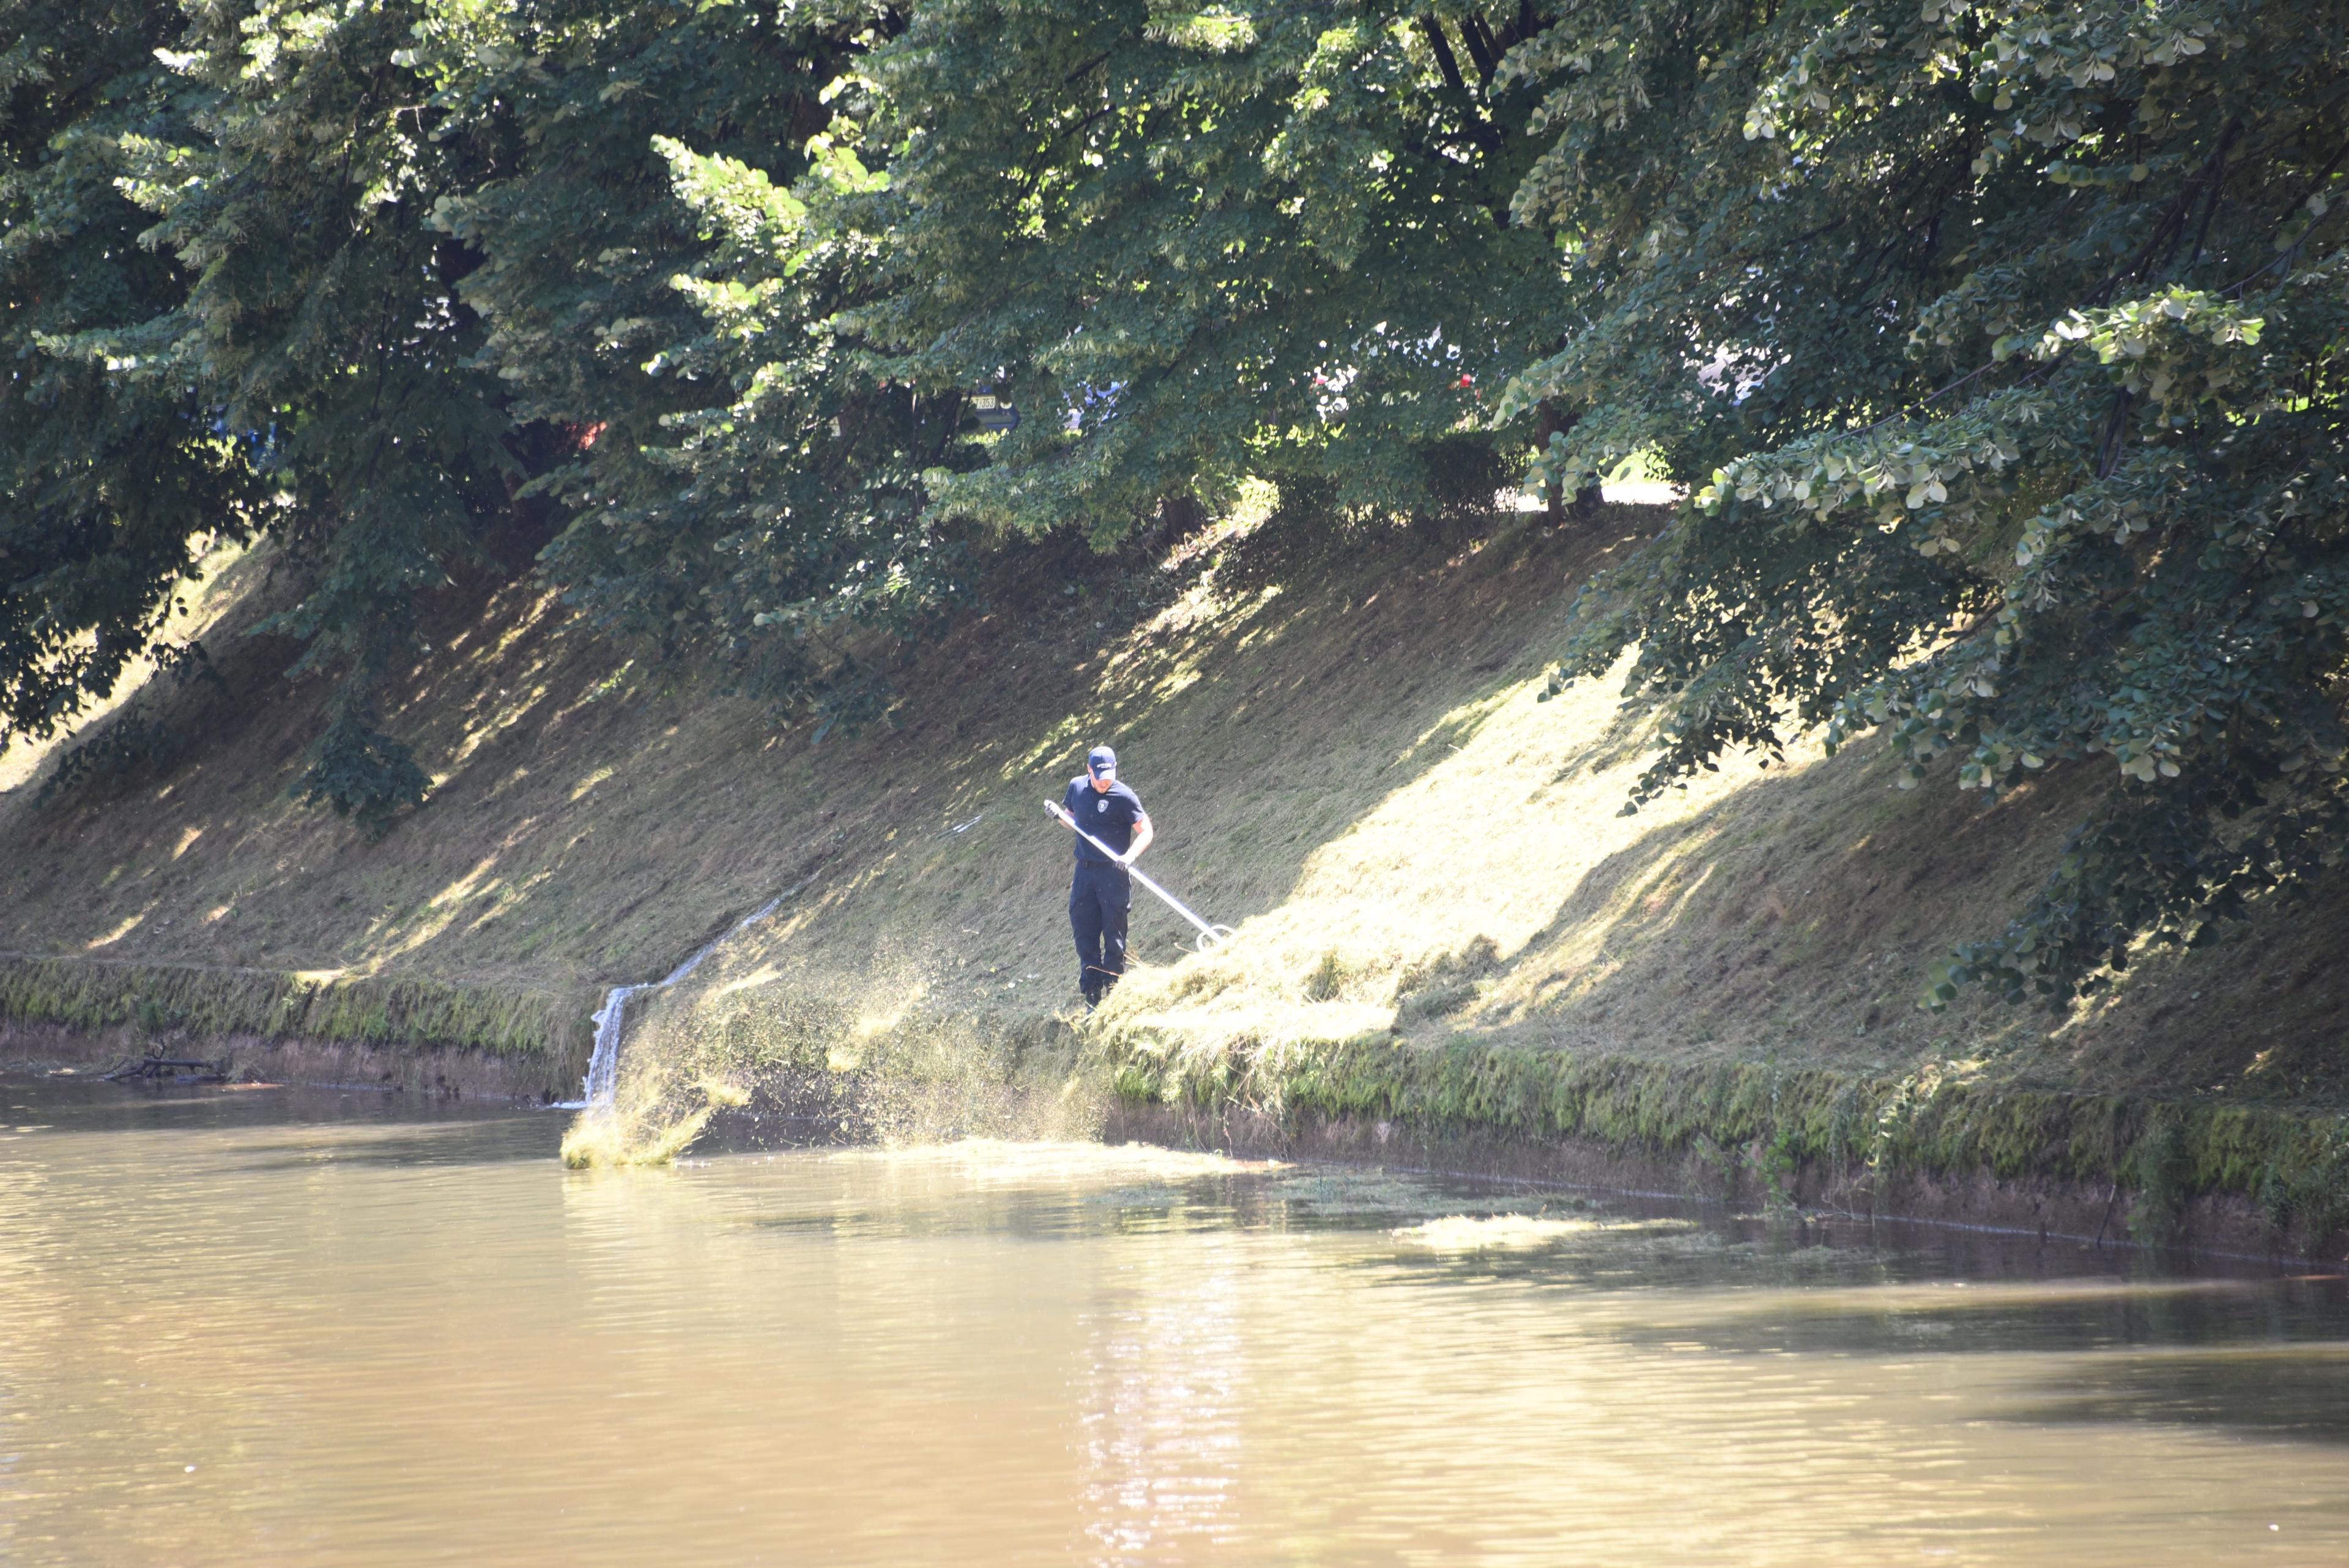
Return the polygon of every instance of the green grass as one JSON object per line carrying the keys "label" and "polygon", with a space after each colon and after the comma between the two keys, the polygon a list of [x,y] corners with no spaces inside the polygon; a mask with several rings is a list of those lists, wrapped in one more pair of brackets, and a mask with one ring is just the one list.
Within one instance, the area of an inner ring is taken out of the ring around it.
{"label": "green grass", "polygon": [[56,1024],[89,1033],[125,1029],[149,1037],[251,1035],[362,1046],[448,1049],[583,1063],[594,1030],[590,1015],[600,1000],[583,988],[457,984],[421,977],[365,977],[112,961],[0,957],[0,1017],[22,1023]]}
{"label": "green grass", "polygon": [[[1273,1102],[1638,1141],[1764,1137],[1825,1158],[1932,1081],[1934,1111],[1897,1140],[1901,1159],[2267,1190],[2280,1205],[2321,1206],[2329,1113],[2349,1105],[2333,976],[2348,898],[2267,910],[2205,951],[2147,957],[2113,994],[2058,1015],[1973,998],[1938,1016],[1915,1008],[1927,963],[2017,909],[2106,774],[2069,768],[1992,806],[1940,786],[1905,794],[1870,745],[1826,760],[1805,743],[1768,772],[1742,757],[1634,816],[1619,815],[1645,735],[1603,682],[1537,701],[1577,583],[1661,524],[1656,511],[1616,506],[1586,533],[1542,534],[1520,517],[1481,543],[1367,528],[1341,540],[1251,516],[1231,521],[1165,561],[1102,560],[1048,544],[1009,561],[981,605],[904,671],[885,722],[823,738],[700,678],[599,644],[522,587],[450,597],[388,714],[439,782],[433,804],[377,844],[285,798],[316,722],[315,689],[281,678],[285,650],[233,633],[263,592],[264,561],[234,563],[203,606],[232,692],[202,698],[208,740],[169,768],[128,774],[46,809],[34,804],[38,758],[15,755],[0,793],[0,948],[48,959],[333,974],[335,985],[299,1003],[303,1024],[381,1040],[429,1030],[506,1050],[606,984],[655,978],[739,915],[796,885],[795,898],[645,1016],[706,1043],[714,1030],[834,1054],[914,1034],[1030,1038],[1075,1001],[1063,912],[1068,846],[1042,812],[1094,741],[1113,742],[1162,830],[1150,868],[1240,940],[1200,957],[1171,914],[1136,904],[1137,969],[1088,1037],[1141,1096],[1252,1095]],[[174,1013],[189,1029],[289,1006],[279,978]],[[481,992],[567,999],[492,1020],[429,998]],[[63,1022],[118,1014],[136,988],[78,1002],[0,1001]],[[1764,1082],[1804,1112],[1763,1125],[1743,1109]],[[2178,1106],[2160,1159],[2135,1154],[2160,1106]]]}

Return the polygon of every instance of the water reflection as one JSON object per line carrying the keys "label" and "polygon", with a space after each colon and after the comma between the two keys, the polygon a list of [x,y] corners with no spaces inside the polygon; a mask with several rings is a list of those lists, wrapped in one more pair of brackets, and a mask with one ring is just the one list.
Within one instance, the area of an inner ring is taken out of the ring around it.
{"label": "water reflection", "polygon": [[1092,1146],[1017,1145],[723,1155],[667,1171],[564,1172],[553,1159],[562,1118],[357,1095],[227,1095],[0,1081],[0,1561],[10,1564],[627,1563],[2310,1563],[2348,1558],[2349,1304],[2339,1279],[2162,1274],[2131,1255],[1947,1232],[1757,1224],[1494,1187]]}
{"label": "water reflection", "polygon": [[2047,1377],[2030,1402],[2010,1412],[2007,1418],[2023,1422],[2095,1424],[2129,1421],[2221,1428],[2241,1434],[2334,1445],[2349,1443],[2349,1343],[2329,1346],[2263,1346],[2212,1350],[2183,1349],[2106,1358]]}
{"label": "water reflection", "polygon": [[1110,1288],[1099,1291],[1083,1316],[1091,1333],[1087,1365],[1071,1390],[1081,1412],[1081,1499],[1097,1560],[1116,1563],[1177,1559],[1188,1548],[1206,1550],[1237,1534],[1244,1455],[1239,1423],[1246,1346],[1241,1327],[1241,1272],[1232,1249],[1209,1242],[1206,1257],[1172,1272],[1143,1258]]}

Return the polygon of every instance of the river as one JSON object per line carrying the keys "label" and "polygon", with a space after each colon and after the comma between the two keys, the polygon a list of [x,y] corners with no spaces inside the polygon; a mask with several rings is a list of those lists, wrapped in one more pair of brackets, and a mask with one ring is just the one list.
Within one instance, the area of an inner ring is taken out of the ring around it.
{"label": "river", "polygon": [[2252,1268],[2165,1272],[2138,1253],[1923,1229],[1739,1220],[1520,1189],[1101,1146],[994,1144],[715,1154],[657,1171],[567,1172],[554,1158],[563,1118],[359,1092],[124,1088],[74,1080],[0,1078],[0,1564],[2129,1564],[2349,1562],[2349,1299],[2340,1276]]}

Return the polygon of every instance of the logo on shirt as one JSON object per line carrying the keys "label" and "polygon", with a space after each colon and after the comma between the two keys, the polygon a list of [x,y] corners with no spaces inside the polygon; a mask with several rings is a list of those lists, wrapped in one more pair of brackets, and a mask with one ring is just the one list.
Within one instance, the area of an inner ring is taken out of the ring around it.
{"label": "logo on shirt", "polygon": [[1097,813],[1106,813],[1108,803],[1105,797],[1097,801],[1096,805]]}

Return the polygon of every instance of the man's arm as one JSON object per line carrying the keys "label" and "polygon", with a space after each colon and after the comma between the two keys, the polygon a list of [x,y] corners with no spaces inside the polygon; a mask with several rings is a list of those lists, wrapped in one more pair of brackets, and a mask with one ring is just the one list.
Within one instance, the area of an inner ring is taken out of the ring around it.
{"label": "man's arm", "polygon": [[1154,826],[1145,811],[1136,818],[1133,837],[1128,851],[1121,857],[1121,864],[1131,866],[1147,848],[1154,837]]}

